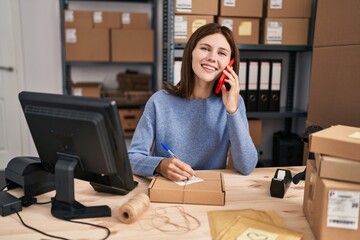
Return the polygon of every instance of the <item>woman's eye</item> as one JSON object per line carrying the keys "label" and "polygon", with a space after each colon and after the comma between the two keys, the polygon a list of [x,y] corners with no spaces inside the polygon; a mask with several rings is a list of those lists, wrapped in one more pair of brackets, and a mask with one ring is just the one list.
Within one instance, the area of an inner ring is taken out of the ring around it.
{"label": "woman's eye", "polygon": [[219,52],[219,55],[224,56],[228,55],[224,52]]}
{"label": "woman's eye", "polygon": [[208,51],[209,51],[209,48],[205,47],[201,47],[201,50]]}

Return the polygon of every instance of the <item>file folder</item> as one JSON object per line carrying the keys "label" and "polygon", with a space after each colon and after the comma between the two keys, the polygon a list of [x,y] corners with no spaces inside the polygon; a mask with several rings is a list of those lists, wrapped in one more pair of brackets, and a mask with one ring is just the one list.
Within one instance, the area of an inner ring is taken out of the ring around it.
{"label": "file folder", "polygon": [[174,78],[173,85],[175,86],[180,82],[181,78],[181,71],[182,61],[174,61]]}
{"label": "file folder", "polygon": [[280,109],[280,94],[281,82],[282,62],[280,61],[274,61],[273,63],[272,61],[271,76],[271,80],[270,97],[269,102],[270,102],[269,106],[269,110],[272,111],[279,111]]}
{"label": "file folder", "polygon": [[259,66],[259,62],[257,61],[251,60],[249,63],[249,68],[247,94],[247,102],[246,100],[247,106],[247,111],[252,112],[258,111],[257,110],[257,106],[258,98],[257,100],[258,90],[258,84]]}
{"label": "file folder", "polygon": [[270,61],[261,61],[260,66],[260,75],[259,82],[258,101],[258,111],[269,111],[269,94],[270,82]]}
{"label": "file folder", "polygon": [[247,79],[248,65],[248,61],[246,60],[240,60],[239,67],[239,76],[240,90],[240,94],[242,97],[244,101],[246,107],[247,93]]}

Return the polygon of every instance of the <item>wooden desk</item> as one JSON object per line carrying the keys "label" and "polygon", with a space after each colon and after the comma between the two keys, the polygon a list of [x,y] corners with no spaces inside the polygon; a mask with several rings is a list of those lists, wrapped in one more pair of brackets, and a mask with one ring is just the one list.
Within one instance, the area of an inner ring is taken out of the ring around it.
{"label": "wooden desk", "polygon": [[[248,176],[244,176],[237,173],[233,170],[223,170],[226,193],[226,206],[187,205],[187,204],[182,205],[185,211],[191,214],[201,221],[201,225],[198,229],[182,234],[174,234],[164,233],[145,225],[142,219],[130,225],[120,223],[117,218],[119,207],[136,194],[143,192],[147,194],[147,188],[150,181],[149,179],[135,177],[139,184],[139,186],[126,196],[119,196],[95,192],[87,182],[76,180],[75,185],[76,192],[75,199],[87,206],[100,205],[109,205],[112,210],[112,217],[105,218],[83,219],[79,221],[85,221],[109,227],[112,233],[109,239],[188,239],[211,239],[210,231],[208,222],[207,211],[217,210],[245,209],[250,208],[258,210],[275,210],[288,228],[302,232],[304,240],[315,239],[312,233],[308,223],[304,216],[302,208],[304,188],[304,181],[301,181],[298,185],[292,184],[283,199],[271,197],[269,192],[271,180],[275,172],[276,168],[256,168],[253,173]],[[50,212],[50,203],[45,205],[33,205],[27,208],[23,208],[20,214],[25,222],[31,226],[51,234],[72,239],[100,239],[105,236],[104,230],[99,229],[89,226],[72,223],[57,219],[52,216]],[[47,239],[49,238],[24,227],[15,213],[5,217],[0,217],[0,239],[27,239],[31,240],[38,239]],[[151,203],[149,209],[142,217],[146,218],[156,209],[162,207],[179,206],[179,204],[171,204]],[[54,192],[50,192],[37,197],[39,202],[49,201],[50,197],[54,196]],[[293,175],[302,171],[305,167],[289,167]],[[10,191],[15,196],[22,196],[22,190],[18,189]]]}

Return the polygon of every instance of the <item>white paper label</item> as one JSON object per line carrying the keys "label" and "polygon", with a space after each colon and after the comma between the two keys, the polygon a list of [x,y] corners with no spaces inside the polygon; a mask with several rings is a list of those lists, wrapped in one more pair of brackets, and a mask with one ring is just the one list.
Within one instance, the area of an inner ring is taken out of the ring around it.
{"label": "white paper label", "polygon": [[174,64],[174,81],[173,85],[175,86],[180,82],[181,78],[181,71],[182,61],[175,61]]}
{"label": "white paper label", "polygon": [[122,24],[130,24],[131,20],[131,18],[130,13],[122,13]]}
{"label": "white paper label", "polygon": [[177,39],[186,39],[187,35],[187,18],[184,16],[175,16],[174,31],[174,38]]}
{"label": "white paper label", "polygon": [[283,27],[281,22],[274,21],[270,21],[269,23],[268,21],[267,38],[267,43],[276,44],[281,44],[282,42],[282,35]]}
{"label": "white paper label", "polygon": [[273,69],[272,68],[271,86],[271,90],[275,90],[276,91],[280,90],[281,84],[281,70],[282,66],[281,63],[273,63],[272,67]]}
{"label": "white paper label", "polygon": [[66,22],[74,22],[74,11],[70,10],[66,10],[65,13],[65,17],[64,15],[65,21]]}
{"label": "white paper label", "polygon": [[230,30],[233,30],[233,20],[231,19],[222,19],[221,25],[224,26],[228,27]]}
{"label": "white paper label", "polygon": [[240,91],[245,91],[246,89],[246,83],[247,67],[247,62],[240,62],[239,67],[239,79],[240,87]]}
{"label": "white paper label", "polygon": [[65,42],[68,43],[76,43],[77,41],[76,29],[72,28],[68,29],[66,29],[65,36]]}
{"label": "white paper label", "polygon": [[248,90],[257,90],[258,74],[258,62],[250,62],[249,71],[249,75]]}
{"label": "white paper label", "polygon": [[240,235],[235,239],[237,240],[276,240],[278,236],[279,235],[271,232],[249,227],[251,228],[248,228]]}
{"label": "white paper label", "polygon": [[201,182],[204,180],[198,177],[194,176],[192,177],[188,180],[187,181],[183,181],[175,182],[177,184],[181,186],[188,185],[196,183]]}
{"label": "white paper label", "polygon": [[352,134],[348,136],[351,138],[358,139],[360,139],[360,132],[357,131]]}
{"label": "white paper label", "polygon": [[270,3],[270,9],[282,9],[282,4],[283,4],[282,2],[284,1],[280,0],[271,0]]}
{"label": "white paper label", "polygon": [[93,22],[96,23],[102,23],[103,21],[102,12],[100,11],[95,11],[93,14]]}
{"label": "white paper label", "polygon": [[[269,90],[270,71],[270,63],[268,62],[263,62],[261,63],[260,80],[260,90]],[[285,171],[283,170],[279,170],[277,175],[277,179],[278,178],[284,179],[285,175]]]}
{"label": "white paper label", "polygon": [[235,7],[236,5],[236,0],[224,0],[224,6],[229,7]]}
{"label": "white paper label", "polygon": [[359,216],[359,212],[360,192],[352,191],[340,191],[330,190],[328,194],[328,198],[327,221],[327,227],[339,228],[357,230],[358,228]]}
{"label": "white paper label", "polygon": [[82,96],[82,88],[74,88],[73,91],[72,95],[78,96]]}
{"label": "white paper label", "polygon": [[192,0],[177,0],[176,2],[176,6],[175,6],[177,11],[180,12],[191,12],[192,10]]}

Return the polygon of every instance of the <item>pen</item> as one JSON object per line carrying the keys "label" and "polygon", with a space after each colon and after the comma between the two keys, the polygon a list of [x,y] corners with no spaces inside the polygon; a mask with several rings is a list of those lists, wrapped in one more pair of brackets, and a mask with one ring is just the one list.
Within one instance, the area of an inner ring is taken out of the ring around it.
{"label": "pen", "polygon": [[[178,160],[178,158],[172,151],[168,146],[162,143],[161,142],[162,147],[174,158],[177,158]],[[194,175],[191,177],[195,177],[195,175]],[[188,180],[191,178],[187,179]]]}
{"label": "pen", "polygon": [[178,158],[172,151],[168,146],[162,143],[161,142],[162,147],[174,158]]}

